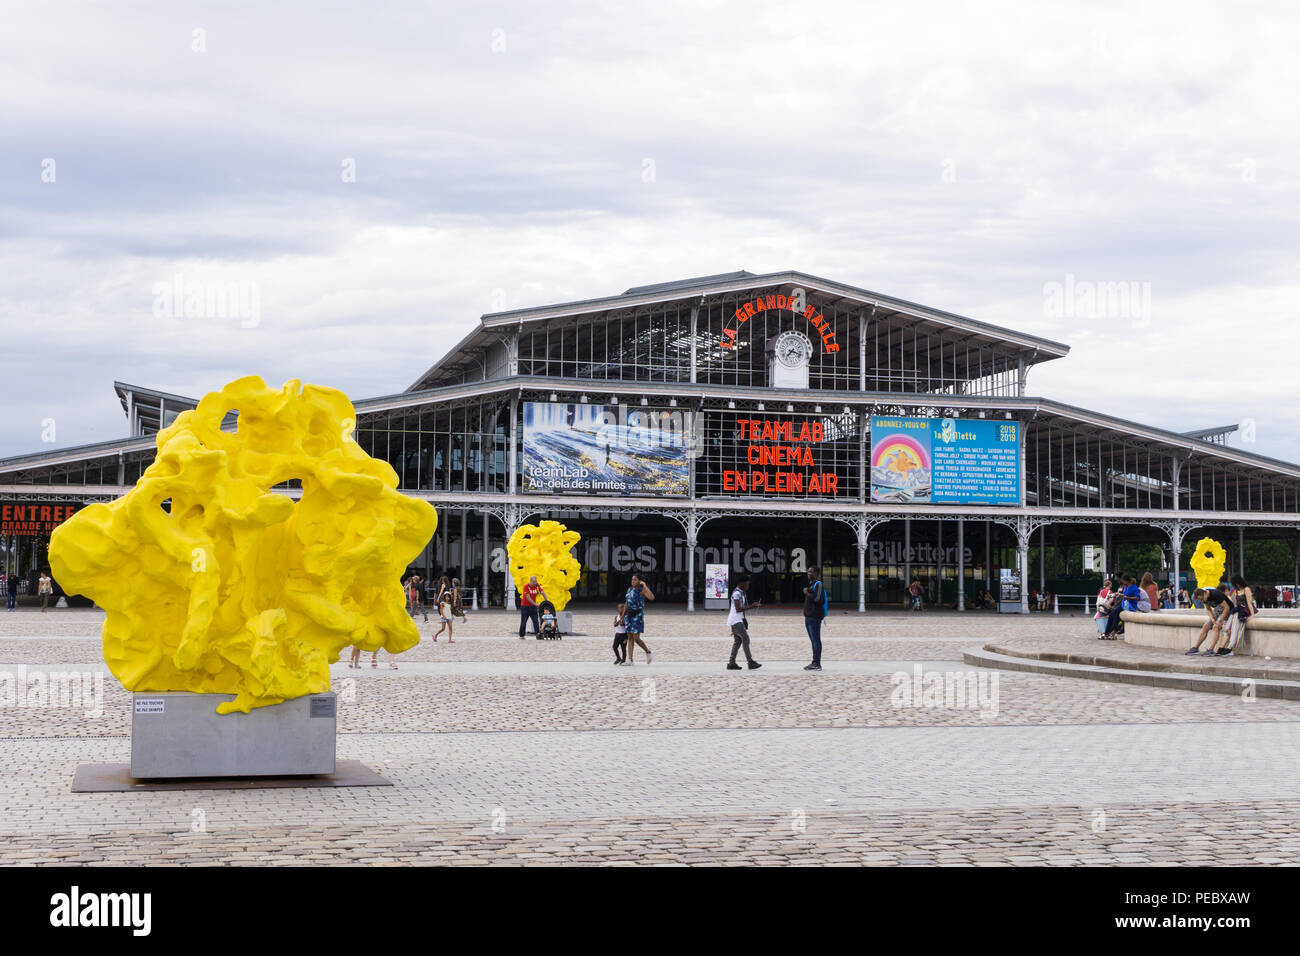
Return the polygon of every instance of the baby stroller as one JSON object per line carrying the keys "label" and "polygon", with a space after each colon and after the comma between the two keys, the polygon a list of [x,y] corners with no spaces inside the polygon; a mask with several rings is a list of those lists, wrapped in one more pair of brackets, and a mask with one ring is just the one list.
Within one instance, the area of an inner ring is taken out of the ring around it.
{"label": "baby stroller", "polygon": [[561,636],[557,624],[557,614],[553,602],[545,601],[539,606],[541,625],[541,629],[538,634],[538,640],[560,640]]}

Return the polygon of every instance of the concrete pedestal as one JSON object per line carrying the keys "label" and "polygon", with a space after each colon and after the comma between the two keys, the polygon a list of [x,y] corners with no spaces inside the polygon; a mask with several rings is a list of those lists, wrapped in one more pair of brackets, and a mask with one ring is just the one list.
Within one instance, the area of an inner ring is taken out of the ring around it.
{"label": "concrete pedestal", "polygon": [[169,778],[282,776],[328,774],[335,773],[336,699],[333,693],[309,695],[244,713],[216,714],[217,704],[234,699],[234,695],[177,693],[134,693],[130,776],[140,779]]}

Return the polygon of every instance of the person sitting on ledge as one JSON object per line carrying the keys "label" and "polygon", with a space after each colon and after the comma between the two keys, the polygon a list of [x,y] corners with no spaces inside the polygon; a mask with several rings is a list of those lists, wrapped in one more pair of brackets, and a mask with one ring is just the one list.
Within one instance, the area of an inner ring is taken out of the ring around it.
{"label": "person sitting on ledge", "polygon": [[1131,574],[1126,573],[1121,576],[1122,588],[1122,600],[1115,605],[1108,617],[1106,631],[1102,639],[1111,640],[1116,640],[1122,631],[1122,624],[1120,620],[1121,611],[1138,611],[1139,602],[1144,595]]}
{"label": "person sitting on ledge", "polygon": [[[1215,653],[1214,648],[1233,609],[1232,586],[1226,582],[1216,589],[1197,588],[1193,594],[1193,600],[1206,610],[1207,620],[1202,625],[1196,642],[1192,648],[1185,652],[1185,656],[1210,656]],[[1208,650],[1202,652],[1200,648],[1206,637],[1213,633]]]}
{"label": "person sitting on ledge", "polygon": [[1233,656],[1245,632],[1248,621],[1256,615],[1257,609],[1252,590],[1242,576],[1236,574],[1230,579],[1232,600],[1229,604],[1229,609],[1226,622],[1218,639],[1219,646],[1217,648],[1212,644],[1209,652],[1219,656]]}

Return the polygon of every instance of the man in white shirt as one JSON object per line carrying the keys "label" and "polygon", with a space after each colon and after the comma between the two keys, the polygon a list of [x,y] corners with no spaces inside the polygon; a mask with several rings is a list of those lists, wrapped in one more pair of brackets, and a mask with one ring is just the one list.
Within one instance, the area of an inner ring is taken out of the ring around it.
{"label": "man in white shirt", "polygon": [[733,647],[727,669],[741,669],[736,660],[738,651],[743,647],[749,669],[758,669],[761,665],[753,659],[750,650],[750,640],[747,630],[746,610],[761,607],[761,602],[749,604],[747,594],[751,578],[743,573],[736,581],[736,586],[732,593],[727,621],[730,626],[733,637]]}

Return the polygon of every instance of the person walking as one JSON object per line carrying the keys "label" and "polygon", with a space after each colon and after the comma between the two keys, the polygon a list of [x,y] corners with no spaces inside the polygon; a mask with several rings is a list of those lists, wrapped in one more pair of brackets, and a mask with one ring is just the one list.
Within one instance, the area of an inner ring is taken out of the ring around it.
{"label": "person walking", "polygon": [[52,580],[47,571],[42,571],[38,583],[38,594],[40,599],[42,613],[47,610],[49,601],[52,595]]}
{"label": "person walking", "polygon": [[423,580],[419,575],[413,575],[408,578],[406,585],[409,612],[413,621],[417,610],[422,614],[424,624],[428,622],[428,614],[422,600]]}
{"label": "person walking", "polygon": [[805,598],[803,612],[805,626],[812,648],[812,662],[803,669],[811,671],[818,671],[822,670],[820,661],[822,648],[821,631],[823,621],[826,616],[828,602],[826,598],[824,585],[821,579],[821,566],[812,566],[807,573],[809,584],[803,590]]}
{"label": "person walking", "polygon": [[614,665],[625,665],[627,661],[627,650],[628,638],[626,626],[626,604],[619,604],[614,621],[614,630],[613,649],[615,657]]}
{"label": "person walking", "polygon": [[921,588],[919,580],[914,579],[909,586],[908,590],[909,594],[909,610],[914,611],[921,611]]}
{"label": "person walking", "polygon": [[741,669],[736,660],[738,652],[743,648],[747,663],[748,669],[758,669],[762,665],[751,656],[750,639],[747,628],[746,610],[761,607],[761,601],[754,604],[748,604],[748,591],[750,584],[750,575],[742,574],[737,579],[735,588],[732,593],[727,621],[730,627],[733,638],[733,645],[729,662],[726,669],[733,670]]}
{"label": "person walking", "polygon": [[630,580],[630,585],[624,599],[625,611],[625,624],[628,636],[627,663],[632,664],[635,646],[638,645],[645,651],[647,664],[652,663],[652,653],[641,637],[645,630],[644,619],[644,610],[646,601],[654,601],[655,595],[639,576],[634,574]]}
{"label": "person walking", "polygon": [[461,585],[458,578],[453,578],[451,582],[450,599],[450,607],[452,615],[460,618],[464,621],[467,621],[467,616],[464,611],[463,606],[463,599]]}
{"label": "person walking", "polygon": [[438,598],[438,611],[440,623],[439,629],[432,635],[432,641],[436,643],[440,634],[446,629],[448,635],[448,643],[453,643],[452,632],[452,614],[453,590],[449,588],[440,591]]}
{"label": "person walking", "polygon": [[532,575],[520,594],[519,604],[521,615],[518,635],[521,640],[525,638],[527,624],[531,620],[533,628],[534,636],[540,634],[540,622],[538,608],[541,602],[547,600],[545,590],[539,585],[536,575]]}
{"label": "person walking", "polygon": [[7,574],[5,583],[7,593],[6,598],[8,611],[15,611],[19,587],[19,578],[17,574],[11,571]]}

